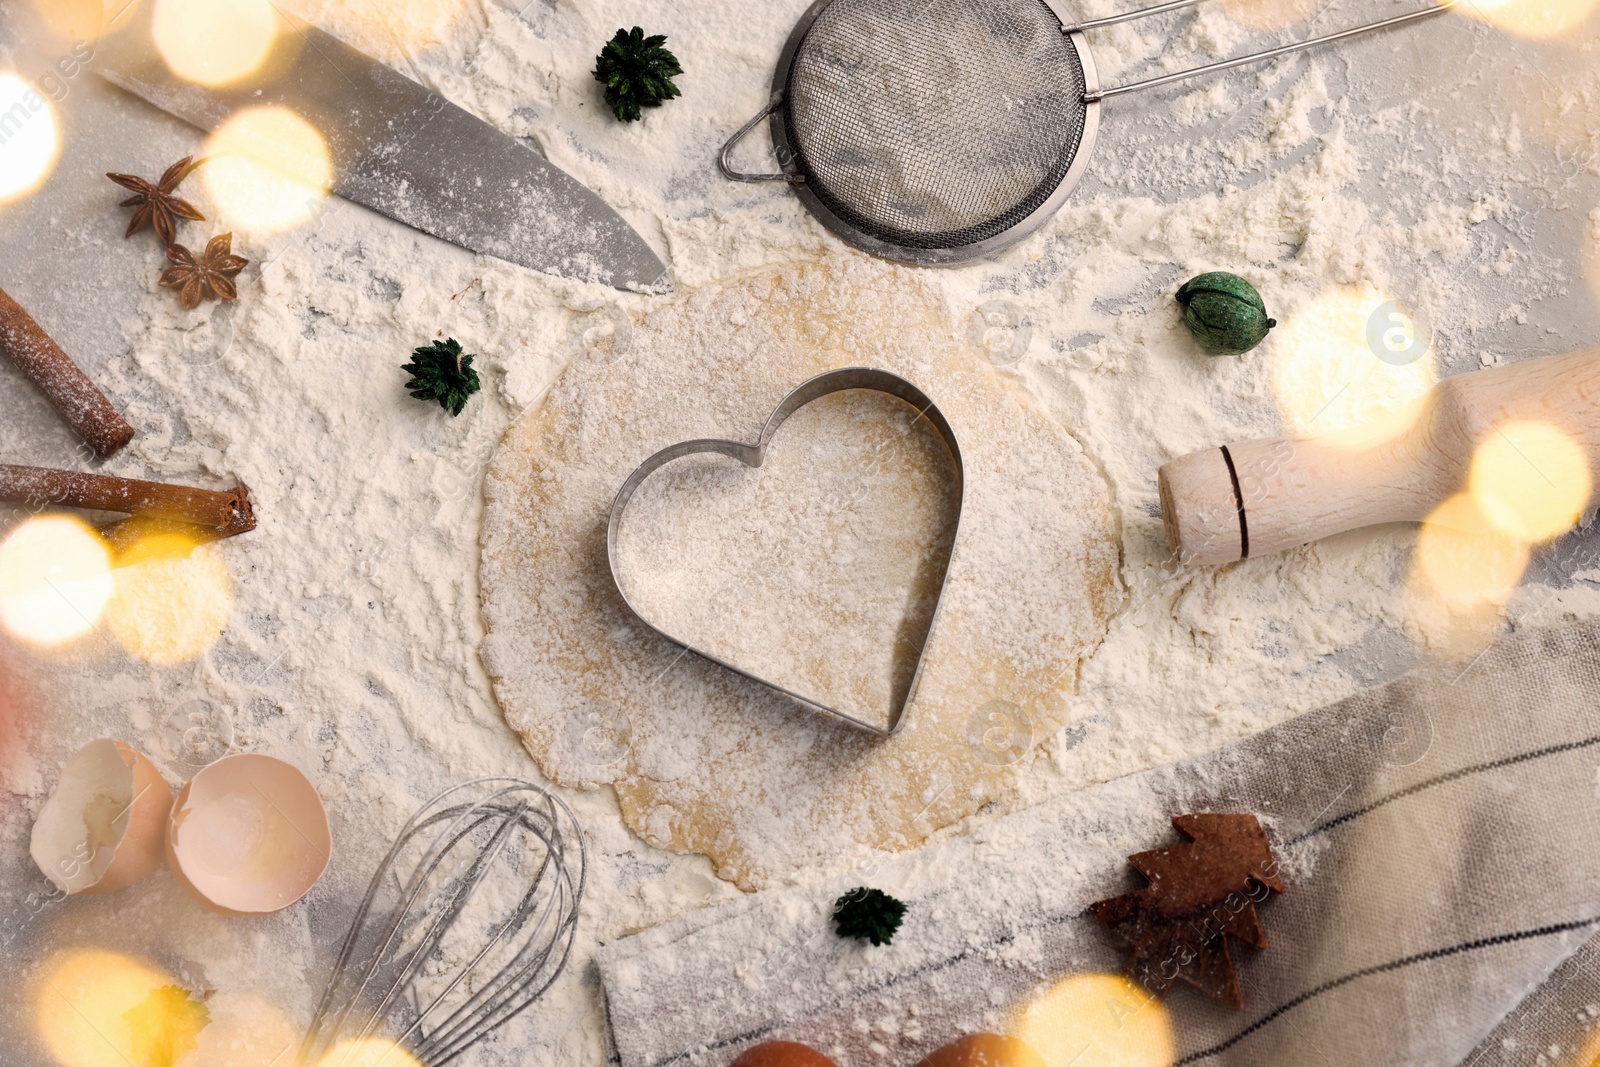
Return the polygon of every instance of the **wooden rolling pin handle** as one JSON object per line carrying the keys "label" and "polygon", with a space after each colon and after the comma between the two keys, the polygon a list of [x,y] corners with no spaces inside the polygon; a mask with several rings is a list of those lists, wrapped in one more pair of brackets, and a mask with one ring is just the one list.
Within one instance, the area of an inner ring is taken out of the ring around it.
{"label": "wooden rolling pin handle", "polygon": [[54,407],[102,459],[113,455],[131,440],[135,432],[106,397],[33,318],[4,291],[0,289],[0,352],[8,356],[44,393]]}
{"label": "wooden rolling pin handle", "polygon": [[1390,522],[1421,521],[1465,486],[1477,445],[1510,421],[1531,421],[1553,425],[1577,443],[1587,456],[1593,479],[1600,486],[1600,348],[1452,377],[1439,384],[1424,399],[1408,429],[1385,438],[1363,428],[1309,440],[1278,439],[1238,443],[1190,454],[1163,466],[1159,475],[1163,519],[1171,548],[1182,563],[1213,565],[1276,553],[1342,532]]}

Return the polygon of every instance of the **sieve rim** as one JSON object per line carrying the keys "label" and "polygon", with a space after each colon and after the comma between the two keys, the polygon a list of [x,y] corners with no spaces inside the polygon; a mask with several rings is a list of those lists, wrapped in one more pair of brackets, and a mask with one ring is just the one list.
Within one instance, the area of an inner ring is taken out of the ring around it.
{"label": "sieve rim", "polygon": [[779,166],[806,209],[830,231],[854,246],[878,257],[918,266],[956,266],[991,257],[1027,239],[1057,214],[1088,168],[1097,138],[1101,102],[1099,77],[1086,36],[1061,0],[1017,0],[1042,3],[1056,17],[1082,68],[1085,86],[1085,122],[1074,160],[1051,195],[1038,208],[1006,230],[979,242],[948,248],[926,248],[906,246],[878,237],[841,218],[811,190],[797,161],[800,155],[789,135],[787,87],[794,59],[815,22],[835,0],[815,0],[797,22],[780,55],[772,82],[771,135]]}

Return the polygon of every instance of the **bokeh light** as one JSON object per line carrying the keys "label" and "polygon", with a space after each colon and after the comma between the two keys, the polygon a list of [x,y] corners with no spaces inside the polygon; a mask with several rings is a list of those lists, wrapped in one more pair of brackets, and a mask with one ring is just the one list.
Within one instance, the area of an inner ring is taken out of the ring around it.
{"label": "bokeh light", "polygon": [[316,1067],[420,1067],[419,1061],[392,1040],[372,1038],[342,1041],[337,1044],[317,1062]]}
{"label": "bokeh light", "polygon": [[1478,16],[1500,29],[1520,36],[1539,39],[1555,38],[1578,29],[1596,8],[1597,0],[1474,0],[1470,3],[1460,5],[1456,10]]}
{"label": "bokeh light", "polygon": [[295,1062],[294,1052],[301,1038],[283,1012],[266,1000],[254,995],[221,990],[206,1000],[212,1022],[199,1034],[198,1047],[180,1061],[182,1067],[291,1067]]}
{"label": "bokeh light", "polygon": [[283,107],[263,107],[239,111],[207,141],[205,154],[213,158],[198,172],[206,190],[216,205],[223,225],[248,236],[263,237],[302,225],[317,214],[331,187],[334,172],[325,140],[309,122]]}
{"label": "bokeh light", "polygon": [[25,697],[24,687],[13,671],[7,657],[7,650],[0,646],[0,797],[8,793],[20,799],[28,793],[23,780],[31,774],[24,741],[34,702],[30,697]]}
{"label": "bokeh light", "polygon": [[[1556,150],[1559,158],[1577,161],[1591,160],[1591,169],[1595,144],[1600,144],[1600,80],[1562,77],[1555,73],[1560,67],[1551,67],[1560,91],[1547,91],[1550,86],[1520,78],[1514,70],[1496,71],[1495,78],[1506,83],[1498,90],[1505,98],[1510,112],[1519,120],[1506,128],[1507,138],[1514,137],[1518,131],[1525,131]],[[1594,45],[1590,44],[1589,55],[1594,55]]]}
{"label": "bokeh light", "polygon": [[438,44],[446,38],[452,26],[468,9],[468,0],[388,0],[380,5],[368,0],[323,0],[316,7],[314,17],[318,23],[355,46],[387,60],[398,60],[418,51]]}
{"label": "bokeh light", "polygon": [[[1346,288],[1324,293],[1292,316],[1274,335],[1272,374],[1274,391],[1288,429],[1297,437],[1321,437],[1336,433],[1351,447],[1368,447],[1408,431],[1414,424],[1427,391],[1437,382],[1436,361],[1428,337],[1417,337],[1398,324],[1396,305],[1387,296],[1371,288]],[[1387,346],[1377,349],[1374,336]]]}
{"label": "bokeh light", "polygon": [[1580,255],[1585,275],[1597,301],[1600,301],[1600,207],[1589,214],[1587,229]]}
{"label": "bokeh light", "polygon": [[1593,492],[1593,481],[1586,454],[1577,442],[1562,431],[1547,423],[1519,421],[1504,425],[1479,444],[1472,461],[1469,486],[1475,506],[1498,532],[1530,544],[1557,537],[1576,525]]}
{"label": "bokeh light", "polygon": [[1230,18],[1253,28],[1263,30],[1276,30],[1283,29],[1303,21],[1315,14],[1319,6],[1319,0],[1222,0],[1221,7]]}
{"label": "bokeh light", "polygon": [[1408,629],[1419,644],[1448,659],[1473,657],[1494,642],[1504,625],[1504,617],[1530,559],[1528,544],[1499,530],[1479,508],[1472,495],[1464,492],[1450,499],[1430,516],[1418,531],[1412,567],[1404,588],[1404,611]]}
{"label": "bokeh light", "polygon": [[31,0],[32,7],[45,26],[65,42],[79,41],[92,42],[97,40],[104,28],[104,21],[107,14],[105,0]]}
{"label": "bokeh light", "polygon": [[141,1050],[152,1036],[143,1030],[159,1023],[138,1010],[159,990],[175,983],[174,977],[153,965],[119,953],[90,949],[75,949],[56,954],[46,961],[35,978],[33,992],[39,1036],[59,1067],[125,1067],[142,1061]]}
{"label": "bokeh light", "polygon": [[1416,569],[1427,591],[1449,608],[1472,609],[1485,605],[1504,606],[1521,579],[1530,557],[1527,543],[1498,529],[1470,494],[1458,494],[1436,509],[1419,529],[1416,550]]}
{"label": "bokeh light", "polygon": [[1590,1031],[1570,1061],[1558,1061],[1565,1063],[1570,1063],[1571,1067],[1600,1067],[1600,1029],[1595,1029]]}
{"label": "bokeh light", "polygon": [[53,106],[38,90],[14,73],[0,71],[0,203],[20,197],[38,188],[52,171],[60,153],[60,126]]}
{"label": "bokeh light", "polygon": [[53,516],[27,520],[0,544],[0,620],[11,633],[36,645],[57,646],[93,631],[114,591],[109,552],[103,540],[83,522],[69,517]]}
{"label": "bokeh light", "polygon": [[170,69],[179,77],[206,86],[219,86],[235,82],[259,69],[270,54],[280,31],[279,19],[269,0],[156,0],[151,27],[155,45]]}
{"label": "bokeh light", "polygon": [[227,567],[213,544],[197,545],[194,540],[177,534],[161,533],[140,538],[116,557],[114,574],[115,594],[106,607],[106,619],[113,634],[129,653],[155,666],[173,666],[199,658],[213,647],[232,617],[231,584]]}
{"label": "bokeh light", "polygon": [[1168,1067],[1176,1056],[1171,1024],[1164,1006],[1137,984],[1122,975],[1086,974],[1069,977],[1020,1010],[1011,1028],[1012,1034],[1038,1051],[1050,1067]]}

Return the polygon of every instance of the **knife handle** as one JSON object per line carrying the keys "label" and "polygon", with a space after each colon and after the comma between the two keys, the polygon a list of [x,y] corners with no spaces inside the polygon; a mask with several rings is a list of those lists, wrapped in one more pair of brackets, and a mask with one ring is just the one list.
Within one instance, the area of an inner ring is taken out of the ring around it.
{"label": "knife handle", "polygon": [[1190,454],[1160,468],[1159,485],[1164,525],[1174,554],[1185,563],[1215,565],[1281,552],[1338,533],[1384,523],[1423,520],[1466,485],[1476,449],[1509,421],[1529,421],[1552,425],[1577,444],[1587,458],[1591,478],[1600,465],[1600,348],[1451,377],[1433,388],[1410,414],[1416,416],[1407,430],[1374,444],[1370,427],[1309,440],[1273,439],[1231,444]]}

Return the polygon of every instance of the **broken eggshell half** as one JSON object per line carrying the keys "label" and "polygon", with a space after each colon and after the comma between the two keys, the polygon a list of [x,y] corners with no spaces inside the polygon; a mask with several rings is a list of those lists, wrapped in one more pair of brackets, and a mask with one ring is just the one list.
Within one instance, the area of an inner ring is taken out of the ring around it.
{"label": "broken eggshell half", "polygon": [[204,768],[181,790],[170,814],[167,836],[167,860],[174,877],[192,898],[210,910],[240,918],[270,914],[296,903],[316,884],[330,860],[331,840],[325,809],[312,783],[293,765],[264,755],[242,754],[225,757]]}
{"label": "broken eggshell half", "polygon": [[168,817],[173,801],[172,790],[149,759],[122,742],[103,738],[83,747],[62,770],[56,789],[41,810],[32,830],[29,854],[54,885],[69,895],[101,894],[125,888],[149,874],[161,861]]}

